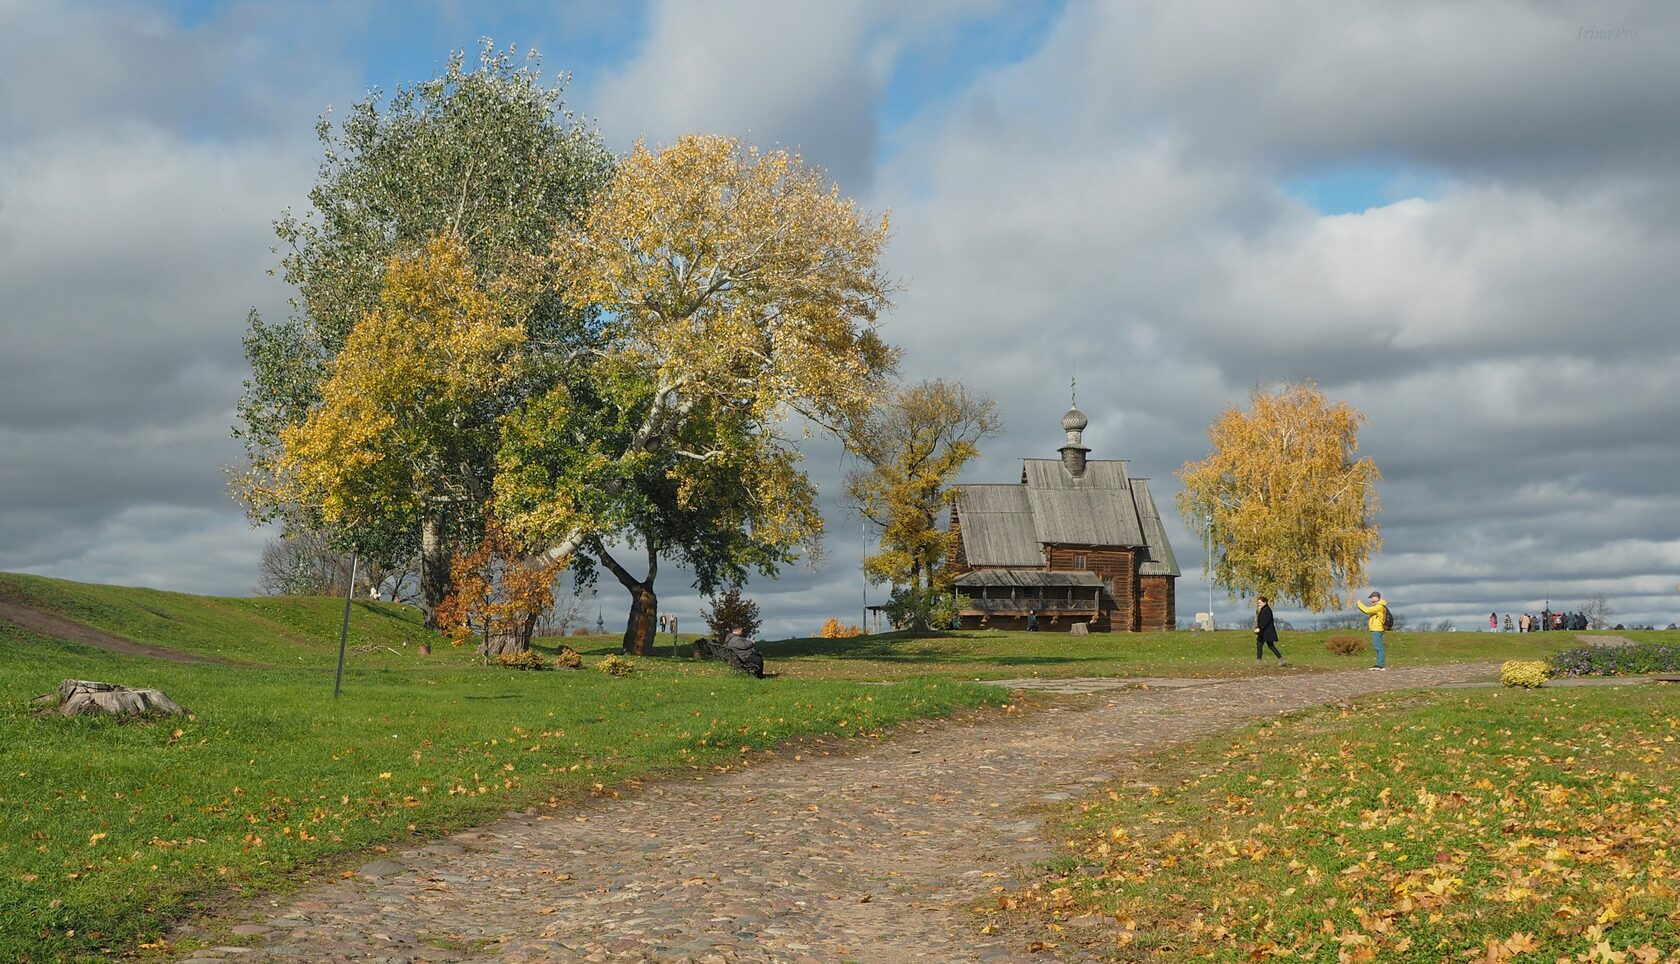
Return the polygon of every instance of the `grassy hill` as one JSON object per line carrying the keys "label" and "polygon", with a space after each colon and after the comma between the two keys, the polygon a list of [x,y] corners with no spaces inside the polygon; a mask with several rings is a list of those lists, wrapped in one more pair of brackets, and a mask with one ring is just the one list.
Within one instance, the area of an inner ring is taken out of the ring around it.
{"label": "grassy hill", "polygon": [[[342,597],[271,597],[231,598],[200,596],[143,588],[94,585],[27,575],[0,573],[0,599],[11,599],[135,641],[225,661],[274,665],[295,665],[317,661],[329,651],[335,662],[343,609]],[[419,642],[438,642],[437,636],[424,630],[418,611],[405,605],[360,600],[353,603],[349,647],[357,652],[357,664],[386,667],[415,662]]]}
{"label": "grassy hill", "polygon": [[[688,659],[637,659],[634,674],[618,679],[591,668],[617,640],[584,640],[585,670],[521,672],[472,664],[470,649],[441,648],[419,658],[417,643],[434,639],[404,607],[361,602],[355,607],[343,696],[332,698],[342,600],[299,598],[225,599],[3,575],[0,594],[134,640],[238,662],[193,664],[108,651],[29,631],[0,619],[0,939],[0,960],[105,960],[159,939],[164,923],[265,890],[288,888],[302,875],[342,866],[377,848],[417,842],[532,806],[600,792],[663,772],[732,768],[791,739],[846,741],[901,722],[1007,700],[1003,690],[932,677],[885,687],[822,678],[756,680]],[[68,677],[161,688],[195,717],[130,723],[36,715],[29,701]]]}
{"label": "grassy hill", "polygon": [[[638,660],[634,675],[620,679],[592,670],[530,673],[473,665],[471,650],[440,646],[421,658],[418,644],[439,641],[407,606],[356,601],[343,697],[332,699],[342,599],[279,597],[227,599],[0,574],[0,595],[127,639],[222,661],[191,664],[100,649],[0,622],[0,960],[106,959],[158,938],[166,922],[356,860],[371,850],[420,840],[534,805],[596,792],[659,773],[732,767],[789,739],[840,741],[878,733],[895,723],[1006,701],[1004,690],[961,682],[981,676],[1072,675],[1230,675],[1343,669],[1362,661],[1325,652],[1323,634],[1285,634],[1284,649],[1301,668],[1255,667],[1248,632],[1092,636],[971,632],[919,640],[896,635],[849,640],[785,640],[764,647],[776,679],[751,680],[710,664],[662,656]],[[195,713],[194,719],[132,723],[36,716],[29,701],[70,677],[158,687]],[[1490,661],[1573,645],[1573,634],[1398,634],[1389,647],[1392,662]],[[589,665],[618,648],[616,637],[578,639]]]}

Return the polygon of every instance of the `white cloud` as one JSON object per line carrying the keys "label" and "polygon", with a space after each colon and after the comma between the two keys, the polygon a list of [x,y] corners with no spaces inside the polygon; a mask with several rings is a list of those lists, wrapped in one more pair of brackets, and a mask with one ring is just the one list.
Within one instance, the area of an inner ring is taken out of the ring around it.
{"label": "white cloud", "polygon": [[[1458,618],[1607,593],[1626,617],[1666,624],[1677,610],[1680,435],[1672,426],[1680,191],[1674,188],[1680,11],[1653,4],[1584,14],[1551,4],[1068,4],[1037,52],[978,72],[967,89],[926,103],[900,129],[881,130],[895,70],[963,23],[1001,7],[741,3],[654,3],[633,58],[574,88],[618,146],[695,129],[747,135],[760,145],[799,146],[848,190],[894,212],[889,268],[907,283],[885,333],[907,348],[905,377],[953,377],[999,400],[1007,431],[968,473],[969,480],[1013,479],[1019,457],[1049,455],[1075,369],[1095,457],[1129,457],[1134,474],[1150,476],[1187,573],[1179,593],[1185,613],[1199,609],[1198,548],[1170,511],[1178,465],[1205,452],[1207,422],[1258,384],[1311,377],[1370,416],[1361,439],[1382,467],[1386,550],[1371,571],[1413,618]],[[253,9],[185,30],[144,7],[0,6],[0,54],[10,70],[56,82],[0,88],[0,445],[0,567],[198,590],[240,591],[254,579],[260,539],[226,502],[215,470],[234,448],[225,432],[243,368],[238,342],[249,303],[280,315],[285,291],[267,278],[270,218],[303,202],[315,157],[306,122],[349,82]],[[774,632],[803,632],[858,607],[856,532],[835,502],[841,471],[834,459],[812,455],[832,525],[825,567],[752,584]],[[1285,183],[1373,160],[1429,182],[1428,196],[1325,218],[1288,195]],[[661,579],[669,608],[700,607],[672,571]],[[1580,28],[1628,26],[1636,35],[1622,41],[1579,40]],[[616,584],[599,593],[611,625],[623,617]]]}
{"label": "white cloud", "polygon": [[759,146],[797,149],[853,193],[864,191],[871,180],[880,132],[879,114],[894,64],[910,34],[938,31],[942,25],[997,5],[989,0],[954,0],[906,6],[880,0],[852,3],[784,3],[773,0],[741,0],[701,4],[667,1],[650,4],[645,41],[631,60],[584,85],[584,104],[620,147],[642,137],[652,144],[668,143],[683,132],[704,132],[739,136]]}

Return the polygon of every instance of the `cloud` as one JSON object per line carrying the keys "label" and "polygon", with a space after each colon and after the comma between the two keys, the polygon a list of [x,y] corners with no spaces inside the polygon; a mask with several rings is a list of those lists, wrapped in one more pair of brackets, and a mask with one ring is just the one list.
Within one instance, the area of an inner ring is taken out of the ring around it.
{"label": "cloud", "polygon": [[241,455],[229,432],[246,367],[240,342],[250,307],[284,315],[287,290],[266,272],[275,265],[271,220],[305,195],[314,164],[309,118],[318,106],[315,83],[300,83],[288,108],[303,120],[287,138],[266,126],[278,118],[259,107],[305,65],[295,60],[266,75],[237,60],[264,44],[222,45],[227,23],[188,28],[145,8],[32,5],[0,9],[0,50],[12,75],[41,77],[41,83],[7,85],[0,97],[0,341],[0,449],[0,568],[208,592],[245,593],[254,581],[259,538],[228,497],[223,469]]}
{"label": "cloud", "polygon": [[[1153,476],[1158,503],[1170,506],[1177,466],[1206,452],[1205,425],[1255,386],[1311,377],[1370,416],[1361,441],[1382,467],[1386,549],[1371,571],[1416,605],[1514,608],[1549,582],[1559,599],[1623,578],[1630,594],[1639,573],[1674,583],[1680,500],[1656,482],[1680,470],[1680,441],[1669,416],[1680,335],[1669,322],[1680,286],[1667,269],[1679,251],[1668,168],[1654,163],[1674,133],[1650,128],[1646,53],[1594,65],[1593,96],[1619,100],[1583,149],[1565,97],[1550,119],[1530,108],[1529,79],[1551,90],[1548,59],[1559,47],[1554,18],[1522,13],[1509,23],[1512,51],[1477,60],[1461,42],[1485,27],[1480,14],[1461,7],[1362,8],[1355,18],[1297,5],[1295,27],[1202,17],[1203,8],[1108,5],[1073,5],[1035,56],[985,74],[943,117],[894,137],[902,146],[881,172],[879,194],[896,208],[892,266],[907,282],[887,334],[907,347],[907,376],[952,375],[999,400],[1008,431],[964,477],[972,481],[1012,479],[1014,458],[1050,454],[1069,376],[1077,371],[1094,457],[1129,457],[1133,474]],[[1286,191],[1288,173],[1397,153],[1430,170],[1431,195],[1329,217],[1303,205]],[[1188,573],[1180,599],[1196,598],[1197,541],[1173,518],[1167,524]],[[1416,563],[1443,553],[1454,560],[1450,593]],[[1630,616],[1666,622],[1675,602],[1643,595]],[[1414,65],[1409,39],[1428,36],[1428,24],[1450,35]],[[1366,97],[1378,76],[1424,83],[1415,98],[1398,82]],[[1475,119],[1515,117],[1519,131]],[[1673,37],[1653,30],[1651,45],[1665,49]],[[1298,25],[1323,21],[1309,41]],[[1544,153],[1543,165],[1513,154]]]}
{"label": "cloud", "polygon": [[252,529],[241,516],[210,507],[190,508],[137,504],[91,523],[58,531],[69,539],[68,551],[42,555],[19,554],[6,567],[26,570],[35,574],[103,584],[172,588],[223,595],[251,595],[258,577],[256,562],[268,533]]}
{"label": "cloud", "polygon": [[[1011,31],[1020,14],[996,3],[792,5],[742,1],[719,4],[651,3],[629,57],[579,74],[572,95],[620,147],[696,129],[746,135],[761,146],[796,146],[870,206],[894,211],[888,269],[905,283],[884,333],[906,348],[905,378],[952,377],[997,400],[1007,428],[965,475],[970,482],[1015,479],[1020,457],[1051,455],[1074,373],[1095,457],[1130,458],[1133,475],[1149,476],[1186,573],[1178,594],[1186,614],[1202,607],[1197,541],[1170,509],[1178,466],[1205,453],[1207,423],[1258,385],[1309,377],[1367,414],[1361,445],[1382,467],[1386,549],[1371,573],[1412,618],[1460,620],[1605,592],[1626,618],[1665,624],[1675,616],[1680,568],[1680,434],[1672,426],[1680,188],[1675,187],[1680,11],[1652,3],[1581,13],[1565,4],[1213,4],[1068,3],[1029,41],[983,55],[962,47],[970,28]],[[0,59],[22,83],[0,87],[0,447],[0,567],[203,591],[244,592],[254,580],[260,539],[225,499],[218,468],[238,450],[225,436],[244,367],[239,346],[247,306],[283,315],[286,290],[270,277],[269,222],[285,206],[303,207],[316,156],[308,122],[390,58],[375,15],[314,7],[327,18],[294,25],[281,8],[236,5],[190,25],[145,5],[0,4]],[[751,584],[774,632],[803,632],[859,609],[857,530],[836,498],[844,468],[834,451],[814,446],[809,466],[823,488],[830,533],[824,567]],[[1308,185],[1375,169],[1387,185],[1375,201],[1327,214],[1302,201]],[[697,619],[699,603],[667,569],[663,606]],[[603,582],[598,599],[614,625],[623,617],[617,584]],[[449,29],[465,36],[476,19],[450,14]],[[917,73],[936,60],[949,87]],[[521,32],[502,15],[492,33]]]}
{"label": "cloud", "polygon": [[[1403,4],[1334,4],[1311,0],[1236,6],[1202,0],[1176,4],[1094,3],[1072,4],[1038,65],[1054,89],[1080,101],[1082,126],[1119,125],[1180,135],[1195,154],[1266,167],[1328,167],[1376,158],[1400,159],[1473,177],[1568,176],[1587,165],[1624,171],[1668,171],[1680,129],[1667,122],[1680,91],[1680,77],[1670,67],[1680,53],[1680,11],[1660,3],[1590,7],[1508,1],[1469,5],[1442,0]],[[1590,39],[1605,28],[1624,31],[1621,40]]]}
{"label": "cloud", "polygon": [[896,61],[912,36],[930,34],[996,4],[958,0],[905,7],[887,2],[793,4],[764,0],[732,0],[720,3],[659,2],[649,7],[645,39],[634,57],[585,84],[584,102],[615,143],[623,146],[640,137],[652,144],[670,143],[679,134],[694,131],[738,136],[761,147],[798,150],[852,193],[866,191],[873,175],[884,99]]}
{"label": "cloud", "polygon": [[47,0],[0,5],[0,62],[5,62],[9,83],[0,86],[0,140],[17,142],[60,134],[66,130],[138,126],[175,130],[199,139],[222,140],[260,133],[305,130],[334,93],[355,88],[361,79],[328,53],[334,33],[355,21],[355,13],[312,2],[303,17],[296,8],[235,5],[197,23],[185,24],[172,13],[139,2],[85,3]]}

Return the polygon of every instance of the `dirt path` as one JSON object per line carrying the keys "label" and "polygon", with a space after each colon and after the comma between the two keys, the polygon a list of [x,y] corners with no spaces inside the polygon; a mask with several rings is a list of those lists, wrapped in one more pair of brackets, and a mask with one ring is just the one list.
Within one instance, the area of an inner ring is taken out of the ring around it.
{"label": "dirt path", "polygon": [[850,756],[774,763],[690,783],[658,784],[633,797],[568,812],[521,815],[365,866],[356,879],[321,882],[235,929],[252,947],[197,952],[205,960],[416,961],[1042,961],[1000,936],[984,937],[968,905],[1050,853],[1036,813],[1085,793],[1132,757],[1261,718],[1376,692],[1492,678],[1498,669],[1487,664],[1276,676],[1236,681],[1090,692],[1068,706],[977,723],[930,725]]}
{"label": "dirt path", "polygon": [[38,635],[71,641],[118,653],[154,657],[176,662],[201,664],[226,662],[210,658],[142,643],[89,626],[48,610],[41,609],[10,599],[0,598],[0,618]]}

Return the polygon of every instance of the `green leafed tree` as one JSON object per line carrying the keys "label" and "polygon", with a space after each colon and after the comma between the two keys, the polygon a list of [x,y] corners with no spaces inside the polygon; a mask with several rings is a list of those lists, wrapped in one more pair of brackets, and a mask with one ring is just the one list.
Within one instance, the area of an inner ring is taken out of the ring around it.
{"label": "green leafed tree", "polygon": [[[544,84],[536,57],[519,58],[486,44],[473,68],[457,53],[441,76],[382,98],[377,91],[352,107],[339,126],[324,115],[316,129],[325,151],[306,215],[287,213],[276,222],[283,277],[297,289],[290,318],[274,324],[252,312],[244,344],[252,372],[239,403],[236,433],[247,447],[248,465],[234,486],[256,522],[285,517],[338,533],[340,544],[379,547],[394,558],[422,549],[422,599],[430,620],[448,589],[449,555],[462,545],[476,543],[495,462],[493,441],[499,417],[575,375],[594,346],[594,313],[589,303],[565,298],[549,267],[553,240],[570,230],[611,172],[612,159],[595,133],[564,111],[560,84]],[[383,302],[393,264],[413,264],[439,238],[452,238],[473,285],[496,298],[497,312],[523,336],[520,370],[460,417],[450,454],[467,459],[450,467],[445,483],[392,469],[391,492],[347,494],[330,518],[321,513],[326,502],[295,504],[296,489],[278,479],[286,451],[285,434],[322,415],[327,383],[343,374],[336,366],[362,320],[391,309]],[[482,488],[484,498],[461,497]]]}
{"label": "green leafed tree", "polygon": [[1374,517],[1379,505],[1375,484],[1381,476],[1372,458],[1356,458],[1361,413],[1345,403],[1332,403],[1315,384],[1308,382],[1252,392],[1249,411],[1229,407],[1208,428],[1212,450],[1205,460],[1186,463],[1177,474],[1184,484],[1177,503],[1188,526],[1206,536],[1210,550],[1205,562],[1215,582],[1234,594],[1243,592],[1294,601],[1314,612],[1343,608],[1346,591],[1365,586],[1367,560],[1382,544]]}
{"label": "green leafed tree", "polygon": [[907,590],[904,607],[913,628],[926,629],[933,598],[949,588],[942,577],[953,534],[940,526],[940,518],[955,496],[954,480],[964,466],[980,453],[979,442],[1002,429],[994,401],[971,393],[961,383],[932,380],[902,389],[849,426],[846,442],[863,466],[847,475],[846,490],[849,499],[880,532],[880,550],[864,560],[866,571],[875,583],[890,582]]}
{"label": "green leafed tree", "polygon": [[[744,567],[770,566],[816,549],[822,521],[790,425],[842,426],[876,403],[894,355],[876,334],[877,315],[887,304],[888,285],[877,266],[887,224],[867,219],[815,170],[783,152],[760,154],[729,138],[686,136],[660,151],[639,145],[622,161],[581,222],[555,243],[555,275],[562,298],[579,309],[599,307],[598,347],[586,382],[559,384],[507,422],[495,488],[497,514],[531,544],[546,544],[556,556],[605,551],[609,542],[639,541],[655,568],[657,552],[676,551],[723,582]],[[654,612],[651,583],[626,572],[619,579],[633,590],[633,617],[626,648],[651,645]]]}

